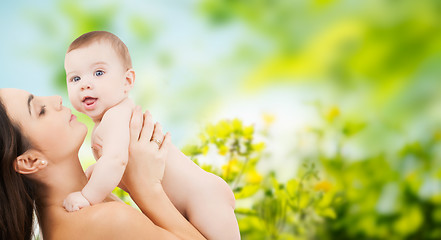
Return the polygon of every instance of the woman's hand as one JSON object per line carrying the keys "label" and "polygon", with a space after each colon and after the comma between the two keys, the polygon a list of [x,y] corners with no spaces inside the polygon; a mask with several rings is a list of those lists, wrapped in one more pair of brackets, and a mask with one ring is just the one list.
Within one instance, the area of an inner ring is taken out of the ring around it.
{"label": "woman's hand", "polygon": [[161,184],[165,168],[165,160],[168,153],[169,146],[171,143],[169,132],[164,137],[160,124],[153,124],[152,118],[151,114],[147,111],[143,114],[141,113],[141,109],[138,105],[133,111],[130,126],[129,160],[122,181],[129,191],[137,185],[142,184],[144,187],[146,184],[150,185]]}
{"label": "woman's hand", "polygon": [[162,179],[164,174],[166,157],[171,146],[170,134],[163,135],[160,124],[153,124],[151,115],[148,111],[143,115],[138,105],[133,112],[130,124],[130,136],[129,159],[122,181],[129,191],[132,198],[145,215],[154,223],[164,229],[182,239],[205,239],[197,229],[183,217],[170,200],[164,191],[162,185]]}

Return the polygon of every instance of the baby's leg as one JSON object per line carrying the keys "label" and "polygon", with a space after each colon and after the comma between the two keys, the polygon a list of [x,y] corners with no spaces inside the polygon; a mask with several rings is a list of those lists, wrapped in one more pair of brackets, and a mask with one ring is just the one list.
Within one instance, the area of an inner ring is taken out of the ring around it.
{"label": "baby's leg", "polygon": [[186,211],[188,219],[207,239],[214,240],[218,239],[220,240],[227,239],[231,240],[240,239],[240,234],[236,217],[234,211],[235,199],[228,185],[216,175],[206,174],[204,179],[200,179],[204,184],[197,189],[189,197]]}
{"label": "baby's leg", "polygon": [[235,200],[232,192],[227,183],[222,179],[214,175],[203,170],[181,152],[173,145],[166,160],[166,166],[163,179],[164,190],[174,205],[203,235],[209,239],[227,239],[229,240],[240,239],[239,231],[234,209]]}

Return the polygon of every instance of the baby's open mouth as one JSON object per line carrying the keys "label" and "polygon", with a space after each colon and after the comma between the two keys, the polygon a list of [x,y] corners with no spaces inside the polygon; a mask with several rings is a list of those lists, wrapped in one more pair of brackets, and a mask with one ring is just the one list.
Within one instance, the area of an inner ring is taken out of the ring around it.
{"label": "baby's open mouth", "polygon": [[97,99],[98,98],[89,97],[85,97],[83,100],[84,108],[85,106],[86,110],[93,110],[95,106]]}

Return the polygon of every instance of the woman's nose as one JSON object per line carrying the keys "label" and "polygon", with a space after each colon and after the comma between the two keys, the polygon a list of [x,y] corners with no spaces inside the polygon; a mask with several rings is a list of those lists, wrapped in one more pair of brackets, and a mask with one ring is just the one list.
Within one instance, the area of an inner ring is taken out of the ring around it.
{"label": "woman's nose", "polygon": [[62,97],[60,96],[53,96],[53,100],[52,100],[54,104],[55,109],[57,110],[61,110],[62,108]]}

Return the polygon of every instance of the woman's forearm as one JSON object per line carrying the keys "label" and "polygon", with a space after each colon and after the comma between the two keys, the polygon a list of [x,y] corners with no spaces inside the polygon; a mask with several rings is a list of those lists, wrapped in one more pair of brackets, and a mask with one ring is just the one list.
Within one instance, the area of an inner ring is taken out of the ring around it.
{"label": "woman's forearm", "polygon": [[205,239],[202,235],[191,223],[186,220],[174,206],[165,193],[161,184],[162,183],[150,183],[141,188],[142,189],[131,190],[131,196],[142,211],[148,217],[157,225],[176,235],[178,237],[182,239]]}

